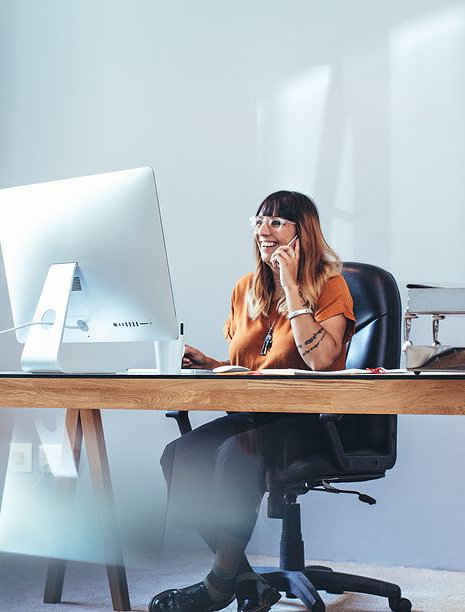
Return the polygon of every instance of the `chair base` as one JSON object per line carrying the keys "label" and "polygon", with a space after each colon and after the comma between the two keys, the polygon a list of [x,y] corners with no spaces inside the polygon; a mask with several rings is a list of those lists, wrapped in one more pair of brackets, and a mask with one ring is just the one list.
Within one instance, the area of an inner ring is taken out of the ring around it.
{"label": "chair base", "polygon": [[323,591],[333,594],[341,594],[347,591],[351,592],[369,594],[388,598],[389,608],[395,612],[410,612],[412,607],[410,601],[401,597],[401,590],[398,585],[375,579],[333,571],[331,568],[322,566],[307,566],[302,571],[296,570],[287,570],[270,567],[254,567],[254,571],[261,574],[268,583],[281,592],[285,592],[287,596],[299,598],[311,612],[325,612],[325,605],[318,592]]}

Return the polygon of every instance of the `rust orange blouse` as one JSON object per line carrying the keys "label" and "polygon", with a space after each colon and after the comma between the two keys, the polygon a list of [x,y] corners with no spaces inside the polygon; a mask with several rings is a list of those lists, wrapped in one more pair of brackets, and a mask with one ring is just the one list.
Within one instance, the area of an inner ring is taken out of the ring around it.
{"label": "rust orange blouse", "polygon": [[[301,357],[295,344],[290,322],[284,314],[271,313],[270,318],[262,317],[252,321],[248,315],[246,298],[252,282],[252,273],[240,278],[233,291],[231,302],[231,311],[224,329],[226,339],[230,342],[229,353],[231,364],[244,366],[252,370],[257,370],[267,368],[281,368],[310,369]],[[355,318],[353,312],[353,301],[346,283],[342,275],[337,275],[328,280],[322,291],[314,311],[314,318],[318,323],[342,313],[347,318],[347,327],[341,352],[328,370],[338,370],[345,369],[346,344],[352,336],[355,325]],[[273,329],[273,343],[271,348],[264,357],[259,355],[270,323],[276,319]]]}

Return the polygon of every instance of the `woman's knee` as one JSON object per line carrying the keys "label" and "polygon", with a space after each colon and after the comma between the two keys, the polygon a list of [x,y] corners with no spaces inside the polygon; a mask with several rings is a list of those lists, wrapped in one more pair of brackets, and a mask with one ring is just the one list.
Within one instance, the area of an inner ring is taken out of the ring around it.
{"label": "woman's knee", "polygon": [[190,453],[188,444],[184,435],[166,445],[159,462],[166,480],[170,479],[173,469],[173,467],[175,460],[178,465],[182,461],[185,454],[188,458]]}
{"label": "woman's knee", "polygon": [[179,442],[182,438],[178,438],[167,444],[161,456],[160,460],[160,464],[164,475],[166,481],[171,474],[175,456],[178,454]]}
{"label": "woman's knee", "polygon": [[256,482],[257,474],[262,471],[262,458],[257,448],[257,438],[255,430],[250,430],[229,438],[220,445],[215,454],[215,471],[217,477],[223,478],[227,481],[241,481],[245,483],[250,479]]}

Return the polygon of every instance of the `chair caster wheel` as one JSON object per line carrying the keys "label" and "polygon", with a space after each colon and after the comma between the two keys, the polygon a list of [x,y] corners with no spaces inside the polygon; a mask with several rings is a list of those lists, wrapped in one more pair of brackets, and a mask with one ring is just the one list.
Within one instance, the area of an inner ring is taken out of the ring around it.
{"label": "chair caster wheel", "polygon": [[390,609],[394,612],[411,612],[412,608],[412,604],[408,599],[404,598],[400,598],[390,597],[389,602]]}

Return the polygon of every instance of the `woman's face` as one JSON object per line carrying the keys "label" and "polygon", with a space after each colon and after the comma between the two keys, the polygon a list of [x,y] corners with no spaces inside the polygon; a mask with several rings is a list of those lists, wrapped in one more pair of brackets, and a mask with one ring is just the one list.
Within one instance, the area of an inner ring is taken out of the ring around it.
{"label": "woman's face", "polygon": [[260,255],[263,261],[269,265],[271,256],[279,246],[286,245],[297,235],[296,224],[280,217],[255,216],[254,235],[259,247]]}

